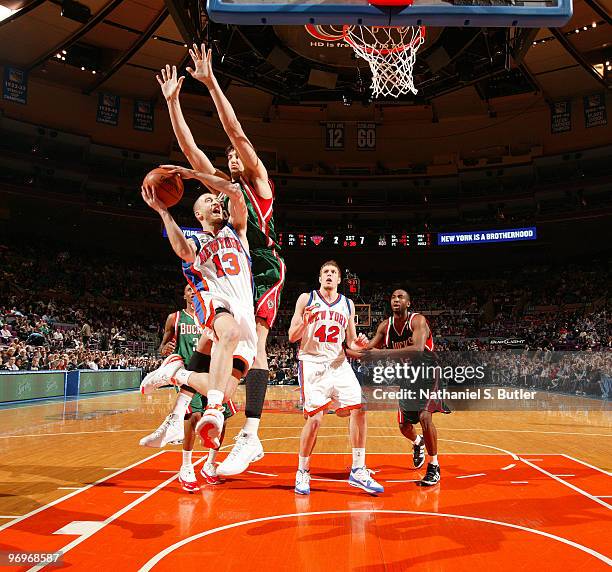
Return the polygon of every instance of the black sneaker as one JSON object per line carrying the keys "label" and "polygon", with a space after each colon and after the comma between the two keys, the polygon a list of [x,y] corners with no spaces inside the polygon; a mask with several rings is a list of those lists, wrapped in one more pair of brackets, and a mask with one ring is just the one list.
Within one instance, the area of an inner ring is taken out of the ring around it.
{"label": "black sneaker", "polygon": [[423,439],[419,445],[415,444],[413,446],[413,463],[415,468],[417,469],[423,466],[425,459],[425,444]]}
{"label": "black sneaker", "polygon": [[423,479],[416,484],[419,486],[427,487],[435,485],[439,482],[441,477],[440,473],[440,469],[439,465],[434,465],[429,462],[426,473]]}

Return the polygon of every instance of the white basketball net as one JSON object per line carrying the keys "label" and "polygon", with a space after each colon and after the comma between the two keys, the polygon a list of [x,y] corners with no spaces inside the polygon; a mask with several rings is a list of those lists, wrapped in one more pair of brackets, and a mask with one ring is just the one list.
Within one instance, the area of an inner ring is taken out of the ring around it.
{"label": "white basketball net", "polygon": [[413,70],[416,60],[416,53],[425,40],[425,28],[421,26],[395,27],[378,27],[356,26],[346,25],[344,29],[344,39],[354,50],[357,56],[368,62],[372,73],[371,89],[374,97],[385,96],[397,97],[408,92],[416,94],[418,90],[414,87]]}

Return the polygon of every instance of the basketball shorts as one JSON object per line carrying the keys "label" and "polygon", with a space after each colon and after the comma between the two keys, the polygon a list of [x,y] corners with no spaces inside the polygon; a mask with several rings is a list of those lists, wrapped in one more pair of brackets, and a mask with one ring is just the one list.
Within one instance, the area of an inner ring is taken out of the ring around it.
{"label": "basketball shorts", "polygon": [[270,328],[276,320],[280,303],[281,294],[285,280],[286,268],[285,264],[283,260],[276,251],[268,248],[252,249],[251,253],[254,288],[255,317],[264,319]]}
{"label": "basketball shorts", "polygon": [[[400,425],[406,423],[415,424],[419,423],[419,416],[420,412],[425,411],[432,413],[440,412],[449,414],[451,412],[447,405],[440,398],[430,396],[432,391],[438,391],[441,387],[439,380],[435,377],[420,376],[411,383],[404,383],[400,384],[400,389],[411,389],[414,393],[414,398],[398,399],[398,421]],[[435,362],[428,358],[419,363],[415,362],[416,365],[435,365]]]}
{"label": "basketball shorts", "polygon": [[[203,413],[207,405],[207,398],[198,393],[196,393],[192,399],[185,414],[184,419],[187,420],[190,418],[192,413]],[[237,412],[237,408],[231,399],[229,401],[223,404],[224,409],[223,411],[224,419],[226,420],[233,416]]]}
{"label": "basketball shorts", "polygon": [[[245,367],[244,374],[250,369],[255,359],[257,352],[257,338],[254,313],[252,304],[243,304],[216,296],[213,296],[214,300],[214,308],[215,316],[223,312],[227,312],[233,316],[239,326],[240,332],[240,338],[233,355],[234,358],[243,362]],[[210,356],[214,356],[217,345],[216,339],[213,337],[213,344]]]}
{"label": "basketball shorts", "polygon": [[343,357],[332,362],[319,363],[299,360],[299,379],[302,392],[302,397],[304,412],[311,417],[320,411],[333,408],[337,411],[362,408],[362,394],[360,385],[348,361]]}

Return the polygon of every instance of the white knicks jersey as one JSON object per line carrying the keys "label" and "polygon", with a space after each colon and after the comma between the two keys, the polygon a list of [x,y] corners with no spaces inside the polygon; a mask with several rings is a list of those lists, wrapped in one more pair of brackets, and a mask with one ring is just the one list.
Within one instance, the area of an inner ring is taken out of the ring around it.
{"label": "white knicks jersey", "polygon": [[210,294],[214,300],[231,305],[237,303],[245,307],[253,307],[253,279],[251,269],[251,260],[249,255],[232,226],[227,224],[215,235],[204,230],[191,238],[196,242],[197,250],[196,258],[192,266],[194,273],[197,277],[199,291]]}
{"label": "white knicks jersey", "polygon": [[339,293],[336,301],[329,303],[323,299],[322,295],[317,291],[311,291],[307,306],[315,306],[301,340],[298,355],[298,360],[312,362],[332,362],[339,358],[345,358],[343,344],[346,338],[346,331],[351,316],[350,301],[344,296]]}

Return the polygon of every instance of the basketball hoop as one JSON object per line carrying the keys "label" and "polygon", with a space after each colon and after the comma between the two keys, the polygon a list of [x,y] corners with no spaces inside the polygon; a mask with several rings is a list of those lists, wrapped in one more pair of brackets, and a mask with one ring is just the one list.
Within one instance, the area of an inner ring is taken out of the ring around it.
{"label": "basketball hoop", "polygon": [[398,97],[409,92],[416,94],[418,90],[414,86],[413,70],[416,60],[416,53],[425,40],[425,26],[390,27],[386,26],[378,26],[374,27],[350,25],[345,25],[343,29],[344,39],[353,49],[356,55],[368,62],[372,73],[371,89],[374,97],[385,96]]}

